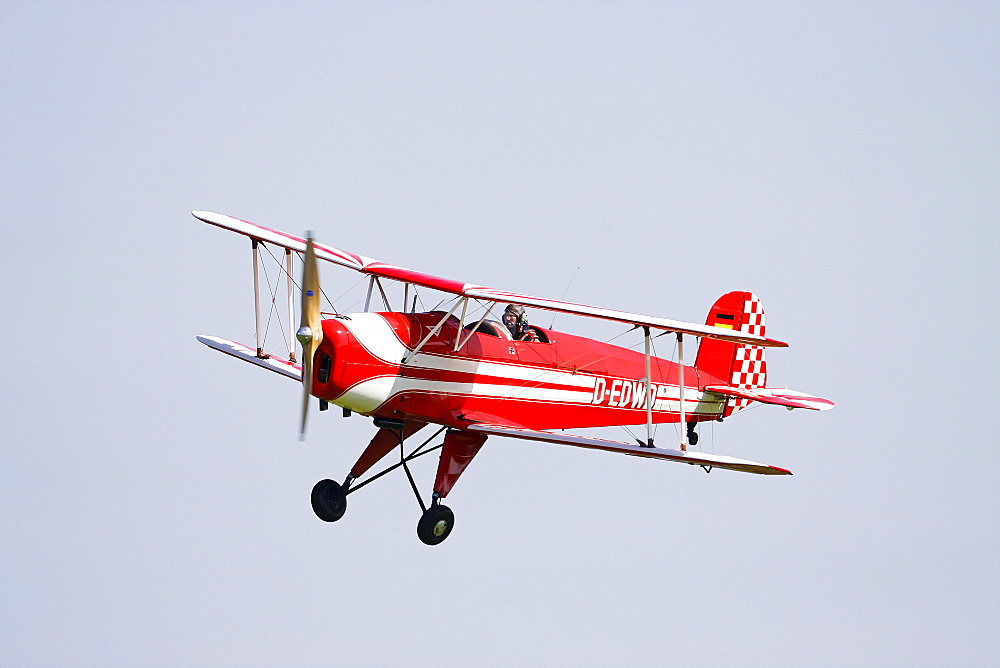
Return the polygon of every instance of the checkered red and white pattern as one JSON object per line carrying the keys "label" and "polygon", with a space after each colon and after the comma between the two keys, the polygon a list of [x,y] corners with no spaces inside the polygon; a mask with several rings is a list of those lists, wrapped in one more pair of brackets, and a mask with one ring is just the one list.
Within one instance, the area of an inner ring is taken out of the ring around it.
{"label": "checkered red and white pattern", "polygon": [[[755,346],[737,345],[732,370],[731,384],[740,388],[766,387],[766,365],[763,347]],[[740,327],[740,331],[764,337],[765,327],[765,318],[762,305],[758,297],[751,293],[747,293],[748,297],[744,300],[742,321]],[[733,398],[728,401],[733,413],[749,406],[750,400],[745,398]]]}

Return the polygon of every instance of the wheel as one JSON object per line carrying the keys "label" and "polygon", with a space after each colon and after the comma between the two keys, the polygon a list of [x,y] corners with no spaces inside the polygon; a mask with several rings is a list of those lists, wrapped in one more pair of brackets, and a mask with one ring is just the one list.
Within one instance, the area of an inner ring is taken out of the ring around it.
{"label": "wheel", "polygon": [[327,479],[319,481],[314,487],[311,496],[312,507],[316,515],[322,520],[328,522],[334,522],[342,518],[347,508],[347,496],[342,486],[332,480]]}
{"label": "wheel", "polygon": [[417,525],[417,535],[422,542],[428,545],[436,545],[444,541],[450,534],[454,525],[454,514],[448,507],[441,505],[433,505],[424,512]]}

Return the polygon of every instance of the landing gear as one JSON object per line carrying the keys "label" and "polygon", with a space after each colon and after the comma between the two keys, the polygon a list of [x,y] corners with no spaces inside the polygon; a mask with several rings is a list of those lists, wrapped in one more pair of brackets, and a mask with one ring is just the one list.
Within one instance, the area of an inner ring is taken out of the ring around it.
{"label": "landing gear", "polygon": [[417,535],[422,542],[428,545],[436,545],[444,541],[450,534],[454,525],[454,514],[447,506],[434,504],[424,512],[417,526]]}
{"label": "landing gear", "polygon": [[332,480],[326,479],[318,482],[313,488],[311,498],[312,506],[315,513],[321,520],[328,522],[334,522],[342,518],[347,508],[347,496],[344,487]]}
{"label": "landing gear", "polygon": [[[449,493],[457,480],[486,440],[486,434],[475,434],[456,429],[449,429],[442,444],[428,448],[429,443],[448,428],[443,426],[408,455],[404,450],[404,439],[425,425],[397,419],[379,417],[374,421],[379,430],[342,484],[329,479],[318,482],[313,489],[311,499],[314,512],[322,521],[335,522],[346,513],[348,496],[398,468],[402,468],[422,513],[417,526],[417,536],[425,545],[437,545],[446,540],[454,528],[454,512],[439,502]],[[427,505],[421,496],[408,463],[414,459],[439,449],[442,450],[434,485],[431,503]],[[400,461],[373,475],[365,476],[369,469],[398,446]]]}
{"label": "landing gear", "polygon": [[694,446],[698,444],[699,437],[695,429],[697,422],[687,422],[687,440],[690,445]]}

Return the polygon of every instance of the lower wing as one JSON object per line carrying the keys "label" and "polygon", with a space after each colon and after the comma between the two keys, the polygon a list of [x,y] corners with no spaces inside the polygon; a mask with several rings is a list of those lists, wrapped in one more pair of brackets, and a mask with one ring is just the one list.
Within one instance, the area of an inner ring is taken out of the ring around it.
{"label": "lower wing", "polygon": [[728,456],[660,448],[650,448],[622,442],[562,433],[554,433],[526,429],[514,426],[484,423],[474,423],[465,428],[471,431],[500,436],[601,450],[700,466],[710,471],[713,467],[750,473],[772,475],[792,475],[788,470],[756,462]]}
{"label": "lower wing", "polygon": [[264,358],[258,357],[253,349],[239,343],[218,337],[197,335],[198,341],[214,349],[258,366],[275,372],[301,382],[301,366],[279,357],[271,356]]}
{"label": "lower wing", "polygon": [[[788,470],[748,460],[728,456],[660,448],[650,448],[622,442],[563,433],[554,433],[527,429],[514,425],[505,425],[486,422],[475,422],[464,428],[474,432],[600,450],[701,466],[708,470],[718,468],[758,474],[775,475],[792,475]],[[259,358],[254,350],[240,343],[214,336],[197,336],[198,341],[214,349],[297,381],[301,381],[301,366],[276,356]],[[761,389],[751,391],[737,390],[741,392],[751,392],[755,395],[746,397],[767,403],[780,403],[775,400],[768,401],[758,397]],[[713,387],[705,388],[724,395],[737,388]],[[833,403],[820,399],[819,401],[828,403],[831,408]],[[786,393],[794,391],[782,390],[773,390]],[[730,396],[745,396],[742,394],[733,394]],[[797,396],[810,396],[793,393]],[[803,405],[798,407],[813,407]]]}

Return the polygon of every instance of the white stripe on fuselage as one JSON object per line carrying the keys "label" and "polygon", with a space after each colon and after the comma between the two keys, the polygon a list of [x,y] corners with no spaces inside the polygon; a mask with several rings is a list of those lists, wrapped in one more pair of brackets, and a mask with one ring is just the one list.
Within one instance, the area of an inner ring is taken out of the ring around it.
{"label": "white stripe on fuselage", "polygon": [[[612,376],[597,376],[509,363],[504,363],[425,353],[420,353],[408,367],[425,370],[469,374],[475,377],[489,376],[518,383],[441,381],[397,376],[383,376],[362,381],[347,390],[335,403],[362,413],[371,412],[393,396],[403,392],[412,391],[468,396],[487,399],[508,398],[533,401],[599,405],[617,409],[644,409],[641,381]],[[403,343],[383,316],[375,313],[351,314],[342,321],[362,346],[372,355],[390,365],[400,368],[400,362],[412,349]],[[724,400],[717,395],[686,388],[685,403],[688,412],[706,414],[720,413]],[[653,411],[679,412],[679,388],[673,385],[652,383]],[[639,398],[627,399],[624,388],[626,384]],[[563,385],[572,389],[538,387],[549,384]]]}

